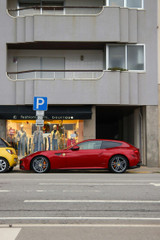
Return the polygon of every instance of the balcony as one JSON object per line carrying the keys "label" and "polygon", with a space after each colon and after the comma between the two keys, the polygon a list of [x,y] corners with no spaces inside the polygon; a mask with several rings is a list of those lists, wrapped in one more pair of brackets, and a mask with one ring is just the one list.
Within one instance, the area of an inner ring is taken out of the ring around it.
{"label": "balcony", "polygon": [[8,77],[12,80],[14,81],[18,81],[39,80],[52,80],[50,81],[57,80],[99,80],[103,75],[103,70],[51,70],[47,69],[49,70],[31,70],[16,72],[7,72]]}
{"label": "balcony", "polygon": [[49,0],[51,1],[45,0],[35,0],[31,1],[27,0],[8,0],[8,11],[10,15],[16,17],[20,16],[35,15],[68,15],[73,14],[71,15],[84,14],[82,15],[89,14],[87,15],[94,14],[98,14],[102,11],[104,7],[117,7],[126,8],[139,9],[143,9],[144,5],[143,0],[131,1],[133,0],[121,0],[123,1],[115,0],[88,0],[84,1],[76,0],[73,1],[69,0]]}
{"label": "balcony", "polygon": [[83,14],[99,14],[102,10],[104,6],[105,1],[101,0],[85,0],[87,1],[74,0],[74,4],[73,1],[67,0],[64,3],[64,0],[50,0],[52,1],[36,0],[31,1],[25,0],[8,0],[8,11],[10,15],[16,17],[20,16],[37,15],[67,15],[74,14],[72,15]]}

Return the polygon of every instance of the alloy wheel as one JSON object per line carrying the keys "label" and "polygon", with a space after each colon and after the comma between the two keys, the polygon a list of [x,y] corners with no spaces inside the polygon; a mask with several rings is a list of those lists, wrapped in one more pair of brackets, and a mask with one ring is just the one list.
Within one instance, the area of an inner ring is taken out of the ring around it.
{"label": "alloy wheel", "polygon": [[123,156],[119,155],[115,155],[117,156],[112,157],[110,161],[110,166],[109,166],[111,171],[115,173],[124,173],[126,171],[128,164],[127,159]]}
{"label": "alloy wheel", "polygon": [[37,173],[44,173],[48,171],[49,169],[49,163],[48,159],[42,156],[37,156],[37,157],[33,159],[32,164],[32,169]]}
{"label": "alloy wheel", "polygon": [[1,173],[5,172],[8,168],[8,164],[6,160],[4,159],[0,159],[0,173]]}

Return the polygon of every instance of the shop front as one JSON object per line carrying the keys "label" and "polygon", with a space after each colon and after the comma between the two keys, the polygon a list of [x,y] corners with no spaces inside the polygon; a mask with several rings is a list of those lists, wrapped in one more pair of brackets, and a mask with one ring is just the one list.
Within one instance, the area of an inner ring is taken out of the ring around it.
{"label": "shop front", "polygon": [[8,107],[0,106],[0,120],[4,119],[5,123],[6,132],[5,133],[6,139],[16,150],[19,158],[37,151],[46,150],[54,150],[63,149],[73,145],[78,142],[84,139],[84,131],[85,122],[91,119],[92,115],[91,106],[85,106],[55,107],[49,106],[47,111],[45,112],[44,121],[44,127],[36,126],[36,113],[32,110],[32,106],[6,106]]}

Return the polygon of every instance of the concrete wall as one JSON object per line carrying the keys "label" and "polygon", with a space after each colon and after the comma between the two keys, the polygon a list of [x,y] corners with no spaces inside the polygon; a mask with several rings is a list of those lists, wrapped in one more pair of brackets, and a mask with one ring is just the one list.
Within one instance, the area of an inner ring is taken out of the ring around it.
{"label": "concrete wall", "polygon": [[158,167],[159,163],[158,158],[159,160],[159,152],[158,148],[159,144],[158,139],[158,107],[156,106],[147,106],[146,109],[146,131],[147,151],[146,156],[147,166],[152,167]]}
{"label": "concrete wall", "polygon": [[[0,1],[0,20],[1,38],[0,44],[1,54],[0,77],[1,86],[9,93],[10,98],[6,98],[6,94],[3,90],[0,95],[0,101],[2,105],[13,104],[31,104],[33,95],[36,94],[45,94],[49,99],[49,103],[64,104],[64,98],[56,94],[60,88],[63,96],[67,91],[68,95],[66,104],[72,104],[75,98],[75,104],[117,104],[158,105],[157,84],[157,17],[156,15],[157,9],[156,0],[154,5],[150,0],[145,0],[145,6],[146,10],[140,10],[114,7],[105,7],[103,12],[97,16],[75,16],[33,16],[13,18],[6,14],[7,1]],[[117,73],[105,72],[101,79],[94,81],[70,81],[66,82],[62,81],[52,81],[20,82],[16,83],[9,80],[6,76],[7,65],[6,64],[7,60],[6,43],[28,42],[41,41],[63,41],[84,41],[97,42],[95,41],[114,42],[143,43],[146,49],[146,72],[141,74],[137,73]],[[83,91],[84,98],[80,97]],[[104,94],[102,99],[102,94]]]}
{"label": "concrete wall", "polygon": [[[94,70],[102,70],[103,68],[103,51],[101,50],[50,50],[10,50],[8,51],[7,64],[7,71],[17,71],[17,62],[14,61],[15,58],[22,57],[30,58],[35,57],[45,57],[51,58],[49,57],[56,58],[64,58],[65,60],[65,69],[68,70],[66,69],[77,70],[75,69],[82,70],[89,69],[89,70],[93,69]],[[81,60],[81,56],[83,56],[83,60]],[[54,65],[53,68],[54,70]]]}
{"label": "concrete wall", "polygon": [[[139,105],[157,105],[157,84],[150,85],[147,81],[147,73],[122,72],[116,72],[104,71],[99,78],[95,79],[90,78],[81,80],[60,79],[52,80],[40,80],[35,81],[29,80],[13,82],[11,81],[14,85],[16,89],[16,94],[10,102],[10,104],[33,104],[33,96],[44,96],[48,97],[48,104],[74,104],[94,104],[116,104]],[[3,105],[10,100],[2,97],[1,102]],[[144,91],[150,88],[150,92]],[[6,76],[6,81],[8,81],[7,78]]]}

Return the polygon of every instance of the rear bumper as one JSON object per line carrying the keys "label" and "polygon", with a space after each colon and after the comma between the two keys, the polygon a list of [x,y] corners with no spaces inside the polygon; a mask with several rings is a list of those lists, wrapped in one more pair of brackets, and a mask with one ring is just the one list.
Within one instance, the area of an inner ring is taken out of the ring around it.
{"label": "rear bumper", "polygon": [[141,160],[137,165],[130,167],[128,168],[131,169],[140,168],[142,164]]}

